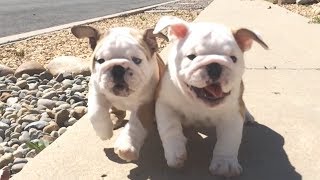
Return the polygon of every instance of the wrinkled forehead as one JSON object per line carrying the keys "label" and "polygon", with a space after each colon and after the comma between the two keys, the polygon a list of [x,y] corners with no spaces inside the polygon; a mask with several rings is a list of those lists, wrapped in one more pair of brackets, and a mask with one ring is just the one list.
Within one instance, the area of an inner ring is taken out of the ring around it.
{"label": "wrinkled forehead", "polygon": [[127,28],[113,28],[108,31],[104,34],[103,38],[99,40],[99,42],[95,50],[95,54],[96,58],[100,58],[104,57],[105,58],[111,55],[111,53],[114,58],[124,58],[131,54],[137,53],[145,51],[143,47],[141,45],[139,39],[141,38],[139,32],[134,30],[135,29]]}
{"label": "wrinkled forehead", "polygon": [[233,50],[237,46],[234,38],[232,33],[230,29],[224,26],[219,24],[207,23],[192,23],[190,27],[190,31],[188,36],[185,42],[184,43],[184,49],[194,50],[196,52],[201,52],[205,53],[205,51],[212,52],[220,52],[228,53]]}

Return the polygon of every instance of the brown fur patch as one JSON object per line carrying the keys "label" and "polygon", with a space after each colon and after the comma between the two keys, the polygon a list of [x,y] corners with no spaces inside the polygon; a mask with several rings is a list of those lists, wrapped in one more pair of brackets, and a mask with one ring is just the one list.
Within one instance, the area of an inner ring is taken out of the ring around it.
{"label": "brown fur patch", "polygon": [[148,130],[152,129],[153,126],[155,121],[155,101],[153,101],[142,105],[138,108],[137,115],[137,116],[145,129]]}

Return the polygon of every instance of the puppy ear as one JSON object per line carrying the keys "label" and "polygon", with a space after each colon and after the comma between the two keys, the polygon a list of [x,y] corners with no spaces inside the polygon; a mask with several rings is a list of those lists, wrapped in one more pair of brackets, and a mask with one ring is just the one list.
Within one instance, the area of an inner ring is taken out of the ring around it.
{"label": "puppy ear", "polygon": [[246,51],[247,51],[251,48],[253,40],[260,44],[264,49],[269,49],[268,45],[259,37],[259,35],[248,29],[244,28],[241,28],[234,31],[233,32],[234,37],[238,45],[243,52]]}
{"label": "puppy ear", "polygon": [[83,38],[89,38],[89,43],[91,48],[94,50],[101,35],[100,31],[90,26],[83,26],[79,25],[81,26],[75,26],[71,28],[71,31],[74,36],[80,39]]}
{"label": "puppy ear", "polygon": [[185,21],[176,17],[170,16],[163,16],[158,22],[156,25],[153,33],[156,34],[168,27],[169,27],[168,32],[169,39],[172,40],[176,38],[176,39],[180,39],[184,38],[187,34],[189,30],[188,27],[188,23]]}
{"label": "puppy ear", "polygon": [[158,51],[158,44],[156,40],[156,37],[164,39],[164,40],[168,41],[168,37],[164,35],[164,34],[160,32],[156,34],[153,34],[154,29],[149,29],[145,30],[145,31],[143,35],[143,39],[147,44],[151,52],[151,54],[152,54]]}

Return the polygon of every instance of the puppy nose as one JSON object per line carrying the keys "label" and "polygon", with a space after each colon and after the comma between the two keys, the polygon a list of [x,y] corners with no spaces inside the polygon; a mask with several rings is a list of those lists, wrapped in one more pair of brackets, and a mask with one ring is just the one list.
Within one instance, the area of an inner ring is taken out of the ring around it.
{"label": "puppy nose", "polygon": [[123,77],[125,73],[125,71],[124,67],[120,66],[121,65],[116,65],[116,67],[115,65],[111,71],[111,73],[114,79],[114,81],[118,81],[123,80]]}
{"label": "puppy nose", "polygon": [[209,64],[207,67],[208,74],[209,76],[212,80],[216,80],[219,79],[220,76],[222,72],[222,66],[217,63],[211,63],[213,64]]}

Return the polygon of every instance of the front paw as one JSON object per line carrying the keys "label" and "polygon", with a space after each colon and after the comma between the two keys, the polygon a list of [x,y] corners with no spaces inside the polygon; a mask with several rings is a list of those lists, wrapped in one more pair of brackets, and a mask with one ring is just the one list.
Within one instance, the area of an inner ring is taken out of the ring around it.
{"label": "front paw", "polygon": [[95,128],[96,134],[101,140],[106,140],[110,139],[113,135],[113,131],[111,128],[111,130],[108,128],[105,129]]}
{"label": "front paw", "polygon": [[121,136],[120,136],[115,143],[114,148],[114,152],[122,159],[128,162],[136,160],[139,158],[139,152],[132,144],[131,140],[127,138],[121,138]]}
{"label": "front paw", "polygon": [[209,169],[212,174],[215,175],[219,175],[227,177],[237,176],[241,174],[242,170],[242,168],[241,166],[238,162],[237,157],[231,157],[217,156],[213,156]]}
{"label": "front paw", "polygon": [[186,148],[184,143],[180,142],[181,143],[174,143],[166,144],[164,148],[165,150],[165,157],[167,161],[168,166],[174,168],[180,168],[184,166],[184,163],[187,158],[187,153]]}

